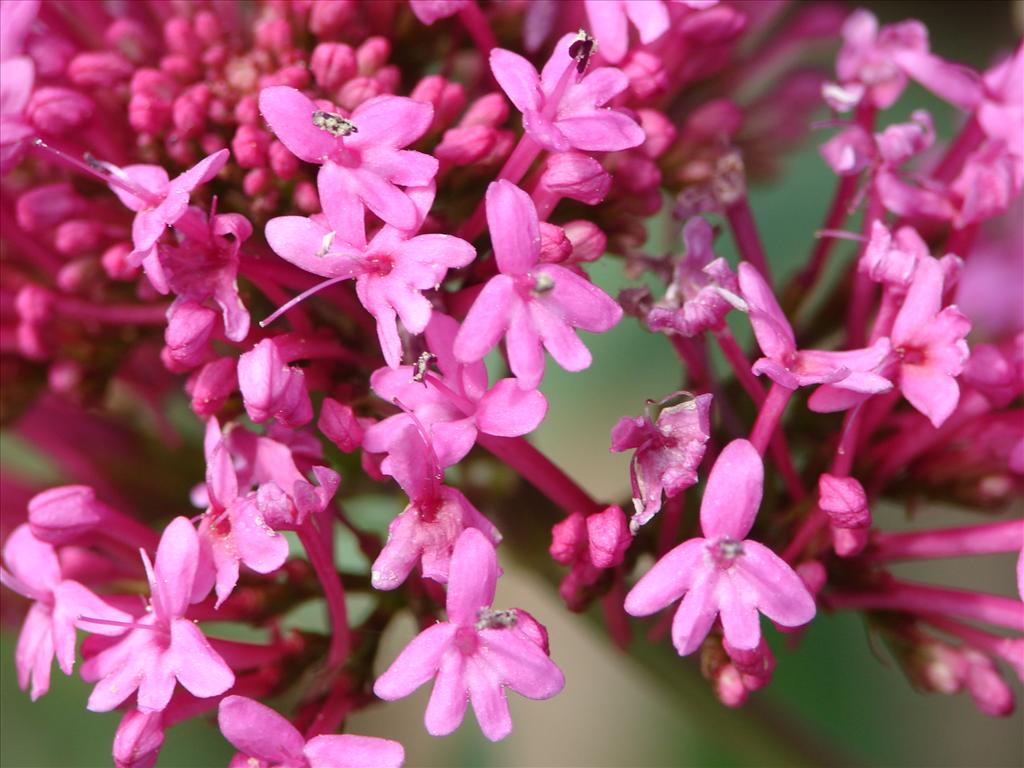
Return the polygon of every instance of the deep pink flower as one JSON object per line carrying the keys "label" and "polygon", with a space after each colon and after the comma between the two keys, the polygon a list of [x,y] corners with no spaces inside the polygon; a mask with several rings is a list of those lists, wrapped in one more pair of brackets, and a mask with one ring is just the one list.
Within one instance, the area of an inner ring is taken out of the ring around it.
{"label": "deep pink flower", "polygon": [[[516,437],[533,431],[543,419],[547,410],[547,401],[539,391],[521,389],[512,378],[501,379],[488,389],[487,369],[482,361],[460,364],[452,355],[453,343],[460,328],[452,318],[435,312],[426,330],[427,345],[435,357],[439,373],[428,370],[418,376],[415,366],[402,366],[396,369],[380,369],[371,376],[370,383],[377,395],[388,402],[398,402],[415,416],[426,431],[441,467],[449,467],[464,458],[474,444],[478,432],[505,437]],[[373,452],[389,451],[411,420],[410,414],[402,413],[386,419],[367,429],[363,447]]]}
{"label": "deep pink flower", "polygon": [[673,332],[689,337],[721,327],[728,312],[742,302],[738,296],[739,288],[736,276],[724,258],[715,258],[712,246],[713,234],[710,224],[703,218],[697,217],[687,222],[683,230],[685,253],[676,263],[673,278],[663,298],[655,304],[647,314],[646,323],[651,330]]}
{"label": "deep pink flower", "polygon": [[701,527],[705,537],[690,539],[664,555],[637,583],[626,597],[625,610],[636,617],[652,614],[683,597],[672,624],[672,641],[681,656],[696,651],[710,630],[716,616],[720,616],[726,641],[733,647],[744,651],[756,648],[761,639],[758,611],[787,628],[807,624],[815,615],[815,602],[800,578],[787,563],[763,544],[744,538],[751,529],[761,501],[763,489],[763,465],[757,450],[747,440],[735,440],[727,445],[711,470],[700,509]]}
{"label": "deep pink flower", "polygon": [[942,308],[943,278],[940,263],[931,257],[919,261],[904,303],[896,317],[891,334],[892,344],[899,360],[898,384],[904,396],[919,411],[929,418],[936,427],[940,426],[954,410],[959,400],[959,387],[956,381],[970,354],[965,339],[971,328],[970,321],[954,305]]}
{"label": "deep pink flower", "polygon": [[837,388],[858,393],[872,394],[887,391],[892,388],[892,383],[878,372],[890,355],[891,346],[887,338],[880,339],[868,348],[838,352],[811,350],[797,350],[794,333],[771,290],[755,267],[745,262],[739,265],[739,284],[743,298],[748,305],[750,319],[758,344],[765,356],[755,362],[751,369],[758,375],[765,374],[779,385],[790,389],[817,384],[830,384]]}
{"label": "deep pink flower", "polygon": [[118,179],[118,183],[110,183],[110,187],[125,206],[136,213],[132,229],[134,250],[130,257],[134,264],[139,264],[150,252],[167,227],[174,225],[185,213],[193,190],[216,176],[226,163],[230,155],[229,150],[223,149],[208,156],[172,180],[163,166],[151,165],[132,165],[121,168],[106,166],[109,173]]}
{"label": "deep pink flower", "polygon": [[980,223],[1004,213],[1018,196],[1024,184],[1024,155],[1012,152],[1008,144],[1001,139],[994,139],[986,142],[968,157],[959,175],[951,182],[950,187],[957,201],[954,223],[959,227]]}
{"label": "deep pink flower", "polygon": [[307,740],[289,721],[272,709],[250,698],[233,695],[224,698],[220,703],[218,713],[218,724],[224,737],[243,754],[231,761],[232,768],[363,768],[399,768],[404,760],[404,749],[400,743],[384,739],[353,735],[320,735]]}
{"label": "deep pink flower", "polygon": [[468,313],[455,340],[454,353],[457,360],[466,363],[479,362],[504,336],[511,369],[523,389],[535,389],[543,377],[544,359],[542,347],[547,349],[558,364],[570,371],[583,370],[591,364],[591,354],[572,329],[578,328],[593,332],[606,332],[622,318],[622,308],[600,289],[573,272],[557,265],[540,263],[540,233],[537,212],[529,196],[510,182],[504,180],[491,183],[486,194],[486,214],[499,273],[486,284]]}
{"label": "deep pink flower", "polygon": [[692,397],[685,393],[677,393],[658,403],[650,403],[650,409],[656,414],[642,417],[623,417],[612,430],[611,449],[617,452],[635,449],[630,467],[635,513],[630,524],[634,531],[649,521],[661,508],[663,493],[671,499],[698,481],[697,469],[703,457],[710,434],[710,422],[709,417],[712,395],[705,394]]}
{"label": "deep pink flower", "polygon": [[357,201],[386,222],[402,230],[414,230],[420,220],[414,203],[400,187],[421,187],[430,184],[437,172],[438,161],[423,153],[403,149],[421,137],[431,124],[433,117],[433,106],[407,98],[387,95],[378,96],[362,103],[346,118],[323,109],[298,90],[285,86],[275,86],[261,90],[259,100],[260,111],[282,143],[295,155],[306,162],[322,164],[320,186],[332,188],[335,195]]}
{"label": "deep pink flower", "polygon": [[989,138],[1002,140],[1010,152],[1018,156],[1024,156],[1024,137],[1020,128],[1024,121],[1024,44],[1021,44],[1013,55],[985,73],[983,77],[985,94],[977,113],[979,124]]}
{"label": "deep pink flower", "polygon": [[31,681],[31,697],[33,702],[48,691],[52,663],[55,655],[62,671],[70,676],[75,660],[76,626],[98,634],[117,635],[124,632],[125,627],[81,622],[82,616],[116,622],[131,621],[131,616],[111,606],[79,582],[63,578],[57,553],[54,547],[35,538],[26,523],[15,528],[6,541],[3,550],[4,567],[0,567],[0,583],[34,602],[25,617],[15,651],[15,660],[19,687],[25,691]]}
{"label": "deep pink flower", "polygon": [[137,705],[142,712],[164,710],[172,697],[176,680],[195,697],[205,698],[222,694],[234,684],[234,674],[222,658],[211,646],[195,623],[184,617],[190,602],[206,594],[195,595],[200,546],[196,531],[187,518],[179,517],[173,520],[163,532],[153,565],[143,549],[141,552],[151,590],[150,609],[119,641],[86,661],[80,670],[84,680],[97,683],[88,701],[88,709],[100,712],[113,710],[138,689]]}
{"label": "deep pink flower", "polygon": [[555,562],[571,567],[559,585],[559,593],[569,609],[575,611],[582,611],[589,602],[591,588],[604,574],[607,569],[616,567],[622,563],[626,551],[633,540],[623,511],[617,506],[610,506],[600,512],[585,516],[579,512],[574,512],[552,528],[552,543],[548,550]]}
{"label": "deep pink flower", "polygon": [[583,0],[589,22],[590,30],[598,41],[598,52],[611,63],[619,63],[629,50],[629,22],[637,28],[641,43],[646,44],[656,40],[668,31],[670,22],[668,10],[663,0]]}
{"label": "deep pink flower", "polygon": [[388,458],[382,463],[382,471],[392,475],[409,497],[409,505],[389,525],[387,542],[370,569],[373,588],[384,590],[394,589],[401,585],[419,561],[424,577],[442,583],[448,583],[451,558],[456,543],[463,531],[472,528],[478,530],[496,546],[501,540],[500,532],[458,489],[443,484],[443,473],[432,447],[421,432],[423,428],[410,419],[402,422],[394,433]]}
{"label": "deep pink flower", "polygon": [[436,288],[443,281],[448,269],[466,266],[476,256],[473,247],[462,239],[442,234],[412,236],[433,202],[433,188],[410,190],[410,199],[416,202],[417,218],[405,232],[387,224],[367,243],[362,213],[352,210],[339,187],[331,183],[332,166],[325,166],[320,175],[320,194],[326,220],[293,216],[275,218],[267,223],[266,234],[269,244],[284,259],[309,272],[326,277],[333,282],[355,277],[357,294],[362,304],[377,320],[378,337],[385,360],[392,368],[401,362],[402,347],[395,318],[400,318],[407,331],[415,334],[422,333],[430,319],[432,308],[422,292]]}
{"label": "deep pink flower", "polygon": [[494,49],[490,56],[490,67],[497,81],[512,102],[523,114],[524,131],[536,142],[550,151],[563,152],[573,148],[585,151],[611,152],[638,146],[644,141],[644,132],[635,121],[624,113],[602,106],[628,87],[628,77],[617,68],[605,67],[598,68],[581,77],[576,62],[567,52],[576,37],[570,34],[562,37],[556,45],[553,54],[539,75],[531,63],[517,54],[503,49]]}
{"label": "deep pink flower", "polygon": [[498,576],[498,565],[494,546],[476,529],[467,529],[459,538],[452,557],[446,604],[448,621],[435,624],[419,634],[376,681],[374,691],[381,699],[394,700],[407,696],[430,679],[436,678],[425,718],[426,730],[433,735],[448,735],[461,724],[467,704],[471,701],[483,734],[494,742],[511,733],[512,724],[505,692],[506,688],[532,699],[548,699],[564,688],[564,675],[548,656],[532,621],[524,621],[520,611],[495,611],[491,608]]}
{"label": "deep pink flower", "polygon": [[473,0],[410,0],[410,6],[413,12],[420,21],[428,26],[439,20],[450,17],[457,14],[473,2]]}
{"label": "deep pink flower", "polygon": [[263,340],[250,350],[239,357],[237,369],[239,384],[247,414],[257,424],[273,418],[286,427],[297,427],[309,422],[314,416],[303,369],[287,365],[272,337]]}

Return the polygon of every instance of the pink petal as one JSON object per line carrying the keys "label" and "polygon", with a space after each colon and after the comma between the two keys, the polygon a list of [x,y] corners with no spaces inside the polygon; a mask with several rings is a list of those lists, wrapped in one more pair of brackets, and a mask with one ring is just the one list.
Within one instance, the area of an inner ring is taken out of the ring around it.
{"label": "pink petal", "polygon": [[390,701],[396,700],[407,696],[433,677],[442,663],[442,659],[457,628],[451,623],[438,623],[424,630],[409,643],[385,672],[374,683],[374,692],[379,698]]}
{"label": "pink petal", "polygon": [[454,465],[467,455],[474,445],[477,435],[477,429],[473,418],[466,418],[453,421],[436,423],[431,426],[430,432],[438,460],[442,467],[446,467]]}
{"label": "pink petal", "polygon": [[53,632],[58,661],[65,674],[70,674],[75,658],[75,626],[81,626],[91,633],[112,636],[120,635],[126,630],[122,627],[79,621],[82,617],[124,622],[129,622],[133,619],[129,614],[111,606],[83,585],[73,580],[65,580],[58,587],[54,594],[55,602],[53,613]]}
{"label": "pink petal", "polygon": [[449,579],[446,603],[446,609],[451,623],[461,625],[471,625],[476,621],[478,610],[492,605],[498,576],[498,563],[494,545],[481,531],[470,527],[460,535],[455,545],[449,572]]}
{"label": "pink petal", "polygon": [[230,156],[229,150],[221,149],[203,159],[168,183],[168,197],[175,192],[181,191],[186,193],[186,204],[187,202],[187,194],[192,192],[197,187],[214,178],[226,164]]}
{"label": "pink petal", "polygon": [[538,216],[532,200],[523,190],[505,179],[489,184],[486,194],[486,214],[496,260],[500,271],[508,275],[524,274],[537,264],[540,253],[540,237]]}
{"label": "pink petal", "polygon": [[898,66],[912,78],[944,100],[965,111],[970,112],[978,107],[984,95],[983,83],[977,73],[965,66],[946,61],[925,51],[913,50],[901,50],[896,52],[893,57]]}
{"label": "pink petal", "polygon": [[50,594],[61,581],[61,569],[54,547],[35,538],[28,524],[21,524],[8,537],[3,546],[3,561],[20,584],[27,588],[27,592],[24,596],[34,599],[42,599]]}
{"label": "pink petal", "polygon": [[705,560],[705,550],[708,544],[705,539],[695,538],[684,542],[666,553],[634,586],[626,596],[624,607],[626,612],[633,616],[646,616],[657,612],[679,599],[691,588],[697,578],[708,566]]}
{"label": "pink petal", "polygon": [[612,67],[599,67],[588,72],[580,82],[570,87],[559,105],[557,114],[559,120],[570,117],[600,115],[606,111],[596,109],[629,87],[629,79],[622,70]]}
{"label": "pink petal", "polygon": [[262,516],[253,498],[236,505],[231,511],[231,539],[237,548],[238,556],[246,566],[259,573],[272,573],[282,566],[287,559],[289,551],[288,543],[284,536],[270,528]]}
{"label": "pink petal", "polygon": [[734,573],[748,583],[756,602],[756,607],[769,618],[786,627],[801,626],[812,620],[816,612],[815,602],[804,583],[792,568],[770,549],[755,541],[746,540],[742,543],[744,551],[734,566]]}
{"label": "pink petal", "polygon": [[439,161],[431,155],[415,151],[403,150],[379,149],[365,152],[363,156],[363,167],[395,184],[406,187],[421,187],[431,183],[438,171]]}
{"label": "pink petal", "polygon": [[815,390],[808,400],[808,407],[811,411],[819,413],[827,413],[846,410],[865,400],[867,395],[831,385],[823,385]]}
{"label": "pink petal", "polygon": [[483,733],[490,741],[495,742],[504,738],[512,731],[512,721],[505,692],[500,682],[492,676],[492,672],[478,655],[467,658],[465,678],[468,682],[470,698],[477,721]]}
{"label": "pink petal", "polygon": [[342,246],[347,245],[358,251],[364,251],[367,245],[364,207],[355,191],[350,168],[329,161],[323,165],[317,175],[317,187],[321,206],[330,228],[335,232],[341,251],[347,250]]}
{"label": "pink petal", "polygon": [[760,642],[761,636],[759,616],[752,597],[746,590],[747,585],[741,577],[731,571],[717,581],[717,601],[725,638],[732,647],[743,650],[755,649]]}
{"label": "pink petal", "polygon": [[199,551],[198,537],[192,524],[186,517],[177,517],[167,527],[161,536],[156,555],[154,570],[155,582],[153,598],[154,607],[165,620],[183,616],[189,603],[194,579],[198,565]]}
{"label": "pink petal", "polygon": [[497,382],[493,388],[480,400],[476,416],[476,425],[482,431],[488,434],[509,437],[520,436],[533,431],[543,419],[547,410],[547,401],[538,390],[522,390],[514,379],[504,379]]}
{"label": "pink petal", "polygon": [[355,192],[371,212],[389,224],[399,229],[408,231],[416,229],[419,223],[419,217],[417,209],[406,193],[387,180],[368,170],[356,169],[350,172]]}
{"label": "pink petal", "polygon": [[[162,197],[170,181],[170,177],[162,166],[150,165],[130,165],[119,169],[137,185],[145,190]],[[139,211],[149,207],[148,203],[120,186],[109,185],[111,190],[125,206],[134,211]]]}
{"label": "pink petal", "polygon": [[545,362],[540,336],[534,326],[528,307],[525,303],[520,303],[514,309],[509,322],[506,343],[510,369],[519,381],[520,386],[525,389],[536,389],[543,377]]}
{"label": "pink petal", "polygon": [[799,379],[784,365],[775,359],[767,357],[761,357],[751,366],[751,370],[756,376],[765,375],[778,385],[790,389],[797,389],[801,384]]}
{"label": "pink petal", "polygon": [[652,42],[662,36],[669,28],[669,17],[667,8],[664,3],[647,0],[625,0],[625,10],[630,20],[636,26],[639,33],[641,42],[645,44]]}
{"label": "pink petal", "polygon": [[403,283],[397,279],[389,279],[382,279],[384,294],[390,304],[397,312],[404,326],[410,333],[417,334],[422,333],[429,322],[433,305],[418,290]]}
{"label": "pink petal", "polygon": [[389,95],[381,95],[364,102],[352,113],[351,119],[359,131],[345,138],[346,145],[359,149],[378,147],[386,147],[400,150],[418,140],[428,129],[433,119],[434,111],[431,104],[404,97]]}
{"label": "pink petal", "polygon": [[687,592],[674,616],[671,629],[673,643],[679,655],[685,656],[698,649],[710,630],[718,611],[717,605],[714,599],[714,588],[720,574],[717,570],[703,571],[700,578],[696,580],[691,589]]}
{"label": "pink petal", "polygon": [[558,265],[545,265],[536,272],[547,274],[552,280],[553,286],[550,290],[539,295],[535,300],[543,306],[549,306],[564,317],[571,325],[592,332],[605,332],[618,323],[623,313],[619,304],[598,287],[573,272]]}
{"label": "pink petal", "polygon": [[275,86],[262,89],[259,96],[259,107],[262,115],[281,142],[294,154],[301,159],[313,163],[322,163],[336,150],[341,141],[315,126],[312,121],[312,117],[317,108],[313,102],[298,90],[285,86]]}
{"label": "pink petal", "polygon": [[729,443],[722,451],[711,470],[705,490],[700,511],[701,526],[706,538],[713,539],[724,537],[738,541],[744,538],[752,526],[762,499],[764,475],[763,463],[757,451],[748,440],[738,439]]}
{"label": "pink petal", "polygon": [[400,743],[385,739],[354,735],[323,735],[312,738],[305,747],[304,753],[309,762],[310,768],[400,768],[405,759],[404,749]]}
{"label": "pink petal", "polygon": [[[364,269],[359,252],[343,243],[335,243],[328,229],[310,218],[295,216],[272,218],[265,227],[265,233],[269,246],[283,259],[308,272],[326,277],[350,277],[360,274]],[[324,251],[325,244],[329,245],[328,250]]]}
{"label": "pink petal", "polygon": [[15,651],[15,662],[19,687],[24,691],[31,681],[32,686],[31,695],[32,701],[36,700],[48,691],[54,650],[51,629],[51,612],[45,605],[37,603],[31,606],[25,617],[18,639]]}
{"label": "pink petal", "polygon": [[629,31],[625,9],[621,0],[585,0],[584,5],[589,23],[589,30],[600,43],[599,53],[611,63],[617,63],[622,60],[629,48]]}
{"label": "pink petal", "polygon": [[538,109],[541,101],[540,79],[536,69],[525,58],[507,50],[496,48],[490,52],[490,66],[496,80],[513,104],[522,112]]}
{"label": "pink petal", "polygon": [[424,722],[428,733],[434,736],[448,735],[457,729],[462,722],[469,699],[467,684],[464,678],[466,662],[466,657],[455,648],[450,648],[440,661],[437,675],[425,714]]}
{"label": "pink petal", "polygon": [[589,351],[566,320],[556,314],[537,301],[531,301],[528,306],[534,327],[539,334],[544,346],[561,367],[570,371],[580,371],[590,366],[592,357]]}
{"label": "pink petal", "polygon": [[646,139],[643,129],[629,116],[610,108],[602,108],[590,115],[580,115],[557,119],[554,124],[573,148],[585,151],[597,151],[601,152],[618,151],[639,146]]}
{"label": "pink petal", "polygon": [[221,732],[228,741],[247,756],[268,762],[289,765],[301,765],[303,761],[303,749],[306,743],[301,734],[288,720],[272,709],[252,699],[240,696],[232,695],[224,698],[220,703],[218,713],[218,722]]}
{"label": "pink petal", "polygon": [[411,504],[389,524],[387,541],[371,567],[371,582],[374,589],[383,590],[395,589],[403,583],[410,574],[423,553],[422,544],[419,539],[420,525],[420,510]]}
{"label": "pink petal", "polygon": [[175,689],[175,676],[170,652],[154,653],[146,665],[138,688],[137,699],[138,710],[145,712],[156,712],[163,711],[168,705]]}
{"label": "pink petal", "polygon": [[221,657],[211,646],[198,627],[192,622],[186,619],[179,619],[171,623],[171,643],[169,652],[175,674],[183,687],[196,697],[205,698],[222,694],[234,685],[235,677],[233,673]]}
{"label": "pink petal", "polygon": [[942,425],[958,405],[960,390],[955,378],[930,365],[913,365],[905,364],[901,366],[899,386],[904,396],[916,409],[927,417],[936,428]]}
{"label": "pink petal", "polygon": [[81,674],[86,681],[98,680],[87,702],[87,709],[96,712],[112,711],[135,692],[148,668],[156,663],[156,654],[152,642],[151,629],[138,629],[132,631],[117,645],[88,660],[82,665]]}
{"label": "pink petal", "polygon": [[750,320],[761,350],[768,358],[781,359],[797,350],[792,328],[781,309],[770,288],[754,266],[746,262],[741,262],[738,269],[739,284],[743,297],[749,306]]}
{"label": "pink petal", "polygon": [[530,699],[541,700],[555,696],[564,688],[565,680],[562,671],[539,646],[515,630],[507,629],[485,629],[479,634],[482,645],[486,650],[482,657],[497,674],[501,684]]}
{"label": "pink petal", "polygon": [[928,257],[918,261],[910,287],[894,322],[891,338],[894,346],[899,347],[911,341],[917,332],[931,322],[941,309],[943,278],[940,265],[934,258]]}
{"label": "pink petal", "polygon": [[445,234],[419,235],[402,243],[395,249],[395,257],[399,260],[409,259],[436,267],[453,268],[463,267],[472,262],[476,255],[475,248],[464,240]]}
{"label": "pink petal", "polygon": [[498,342],[505,333],[508,327],[515,291],[515,285],[512,279],[505,275],[496,275],[487,282],[469,311],[456,337],[454,344],[454,355],[457,360],[464,363],[473,363],[481,360]]}

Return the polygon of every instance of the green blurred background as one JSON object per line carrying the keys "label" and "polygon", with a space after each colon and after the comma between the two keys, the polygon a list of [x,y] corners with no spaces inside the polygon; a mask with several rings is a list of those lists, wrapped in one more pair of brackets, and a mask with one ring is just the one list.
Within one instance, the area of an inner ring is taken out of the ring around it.
{"label": "green blurred background", "polygon": [[[772,637],[780,661],[771,687],[754,695],[745,710],[733,713],[710,699],[690,660],[668,659],[665,674],[653,673],[613,649],[587,617],[568,615],[548,585],[523,568],[505,560],[496,606],[524,606],[549,627],[553,655],[567,675],[566,691],[550,702],[531,702],[512,696],[513,735],[496,746],[485,742],[470,714],[457,734],[441,739],[429,738],[421,724],[430,686],[405,700],[363,712],[350,719],[350,732],[398,739],[406,746],[407,766],[761,766],[790,764],[789,750],[795,745],[822,765],[921,766],[1020,766],[1024,761],[1024,723],[1019,713],[999,721],[979,714],[965,694],[953,697],[917,694],[869,636],[856,615],[819,616],[803,637],[797,654]],[[596,361],[590,370],[572,375],[550,365],[544,387],[553,408],[535,436],[537,444],[598,497],[619,498],[628,495],[628,457],[607,452],[609,429],[622,414],[639,414],[644,400],[677,389],[681,370],[664,337],[643,333],[634,321],[627,320],[611,333],[587,339]],[[0,641],[0,767],[109,765],[110,743],[120,714],[95,715],[83,710],[89,687],[55,672],[50,693],[34,705],[17,689],[13,666],[13,636],[5,633]],[[811,145],[786,161],[782,177],[768,189],[753,189],[752,205],[774,266],[782,273],[800,263],[830,199],[833,179]],[[997,50],[1013,45],[1020,35],[1021,3],[998,2],[877,2],[865,4],[886,21],[917,17],[928,23],[936,53],[982,67]],[[939,562],[904,569],[913,577],[1013,595],[1013,559],[1008,557]],[[193,721],[170,731],[158,765],[187,768],[225,765],[232,752],[210,721]],[[949,111],[914,87],[892,113],[897,119],[921,104],[933,110],[942,136],[954,129]],[[412,621],[388,631],[380,659],[390,661],[413,634]],[[617,263],[595,268],[595,279],[610,290],[623,284]],[[875,510],[888,527],[900,526],[901,511]],[[967,518],[953,509],[939,511],[938,520],[952,524]],[[13,453],[7,441],[4,460]]]}

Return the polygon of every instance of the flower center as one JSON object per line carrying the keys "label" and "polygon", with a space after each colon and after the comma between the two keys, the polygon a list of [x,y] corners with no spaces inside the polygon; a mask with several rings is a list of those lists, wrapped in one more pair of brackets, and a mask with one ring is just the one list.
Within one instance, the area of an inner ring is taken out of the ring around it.
{"label": "flower center", "polygon": [[517,616],[514,610],[497,610],[489,608],[481,608],[478,612],[475,626],[476,630],[493,629],[506,629],[514,627],[517,622]]}
{"label": "flower center", "polygon": [[742,542],[728,537],[722,537],[709,546],[710,553],[713,560],[718,567],[722,569],[728,569],[744,552]]}
{"label": "flower center", "polygon": [[322,110],[315,110],[312,115],[312,121],[313,125],[331,135],[335,137],[344,137],[358,132],[358,129],[354,123],[340,115]]}
{"label": "flower center", "polygon": [[391,273],[394,266],[394,262],[390,254],[382,253],[374,253],[367,256],[365,262],[365,266],[368,274],[383,277]]}
{"label": "flower center", "polygon": [[455,647],[464,655],[468,656],[475,654],[479,646],[479,639],[476,628],[469,626],[460,626],[456,631],[453,642]]}

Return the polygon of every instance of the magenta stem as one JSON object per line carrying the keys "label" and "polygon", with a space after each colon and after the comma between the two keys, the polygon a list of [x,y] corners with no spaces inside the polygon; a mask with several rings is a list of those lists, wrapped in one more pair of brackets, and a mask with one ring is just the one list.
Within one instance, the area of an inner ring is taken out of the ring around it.
{"label": "magenta stem", "polygon": [[115,186],[139,199],[151,208],[160,204],[161,200],[158,196],[151,192],[142,188],[123,173],[103,173],[88,163],[45,143],[42,139],[37,138],[33,140],[32,145],[48,154],[53,156],[73,168],[93,177],[106,184]]}
{"label": "magenta stem", "polygon": [[880,338],[890,335],[896,316],[901,306],[901,301],[890,287],[884,287],[878,313],[875,319],[869,341],[872,345]]}
{"label": "magenta stem", "polygon": [[[515,184],[519,182],[526,173],[530,166],[543,149],[525,132],[501,169],[496,180],[507,180]],[[472,241],[483,231],[486,211],[485,199],[482,199],[474,211],[471,217],[458,232],[457,236],[468,241]]]}
{"label": "magenta stem", "polygon": [[347,659],[351,645],[344,588],[329,551],[325,546],[320,532],[315,528],[311,520],[307,519],[297,530],[300,541],[305,549],[324,591],[332,628],[332,633],[328,653],[328,666],[332,668],[340,667]]}
{"label": "magenta stem", "polygon": [[55,304],[56,311],[63,317],[79,320],[94,321],[107,324],[124,325],[164,325],[168,322],[166,314],[170,304],[151,305],[95,305],[67,296],[61,296]]}
{"label": "magenta stem", "polygon": [[497,41],[486,17],[482,12],[476,2],[473,0],[458,13],[460,21],[469,33],[476,47],[482,55],[483,60],[487,62],[491,50],[497,47]]}
{"label": "magenta stem", "polygon": [[585,514],[600,512],[603,508],[555,464],[524,438],[520,437],[513,438],[501,437],[479,433],[477,443],[514,469],[527,481],[567,513],[579,511]]}
{"label": "magenta stem", "polygon": [[771,439],[780,422],[786,408],[793,393],[793,390],[778,384],[773,384],[760,410],[750,435],[750,441],[763,457]]}
{"label": "magenta stem", "polygon": [[948,614],[987,623],[1017,631],[1024,631],[1024,605],[1020,600],[983,593],[894,581],[878,592],[832,592],[825,596],[826,605],[834,609],[845,609],[899,611],[921,614]]}
{"label": "magenta stem", "polygon": [[941,182],[948,183],[954,179],[960,171],[967,157],[984,140],[984,133],[976,114],[965,123],[960,132],[948,148],[946,153],[932,173],[933,178]]}
{"label": "magenta stem", "polygon": [[884,212],[879,196],[872,191],[869,195],[868,204],[864,215],[862,231],[866,239],[852,268],[854,283],[847,314],[847,347],[852,348],[862,347],[865,342],[867,321],[870,307],[874,294],[874,285],[869,276],[859,269],[859,262],[868,245],[868,240],[873,224],[883,218]]}
{"label": "magenta stem", "polygon": [[952,557],[1007,552],[1020,552],[1024,546],[1024,519],[935,530],[894,533],[877,532],[873,538],[873,546],[870,553],[871,558],[879,561]]}
{"label": "magenta stem", "polygon": [[[840,228],[849,214],[850,206],[856,194],[858,175],[840,177],[821,234]],[[818,279],[836,240],[836,236],[818,236],[807,266],[798,274],[793,283],[801,288],[801,294],[807,294]]]}
{"label": "magenta stem", "polygon": [[738,201],[727,207],[725,212],[739,253],[742,259],[751,263],[762,275],[769,284],[772,280],[767,258],[747,199],[744,195]]}

